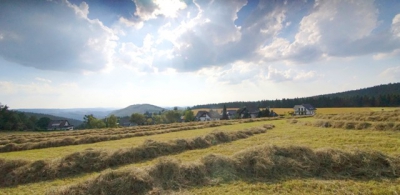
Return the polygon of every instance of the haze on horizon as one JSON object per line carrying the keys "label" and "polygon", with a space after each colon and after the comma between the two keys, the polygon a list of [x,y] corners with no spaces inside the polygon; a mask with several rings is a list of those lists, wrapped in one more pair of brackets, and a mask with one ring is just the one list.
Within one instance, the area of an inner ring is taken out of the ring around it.
{"label": "haze on horizon", "polygon": [[42,1],[1,0],[0,8],[0,103],[8,105],[11,109],[24,108],[77,108],[106,107],[121,108],[134,104],[148,103],[160,106],[186,106],[210,103],[303,97],[363,88],[381,84],[400,82],[400,0],[362,0],[358,1],[342,0],[288,0],[284,1],[262,0],[234,0],[230,1],[208,0],[53,0]]}

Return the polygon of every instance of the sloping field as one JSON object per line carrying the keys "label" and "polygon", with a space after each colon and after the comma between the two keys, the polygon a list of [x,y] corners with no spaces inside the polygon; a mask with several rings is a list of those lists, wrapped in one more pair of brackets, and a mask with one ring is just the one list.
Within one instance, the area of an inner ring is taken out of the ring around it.
{"label": "sloping field", "polygon": [[[237,120],[217,126],[120,139],[93,143],[0,153],[0,174],[4,177],[0,179],[0,194],[170,194],[327,194],[400,194],[400,131],[367,129],[360,130],[306,125],[300,125],[306,123],[314,124],[321,120],[342,121],[341,116],[336,120],[327,115],[319,118],[303,118],[255,121],[251,120]],[[359,116],[368,115],[382,123],[394,120],[396,112],[373,113],[369,110]],[[362,121],[374,123],[378,121]],[[391,119],[383,120],[386,116]],[[349,118],[348,114],[342,117]]]}

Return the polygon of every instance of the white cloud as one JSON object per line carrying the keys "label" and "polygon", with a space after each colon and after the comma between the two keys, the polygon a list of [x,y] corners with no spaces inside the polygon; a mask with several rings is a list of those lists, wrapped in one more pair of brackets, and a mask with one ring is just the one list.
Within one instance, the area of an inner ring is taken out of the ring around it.
{"label": "white cloud", "polygon": [[316,1],[312,12],[301,19],[299,30],[295,36],[295,40],[291,43],[285,39],[280,38],[276,38],[271,44],[267,45],[259,51],[269,61],[278,60],[289,60],[293,62],[302,63],[310,62],[328,57],[346,57],[378,53],[389,53],[400,47],[400,41],[395,39],[393,35],[397,30],[397,16],[393,19],[392,30],[393,34],[386,32],[374,35],[373,30],[379,25],[378,18],[378,12],[373,0],[357,1],[336,0],[334,1]]}
{"label": "white cloud", "polygon": [[396,38],[397,37],[400,38],[400,14],[398,14],[393,18],[392,23],[392,32]]}
{"label": "white cloud", "polygon": [[225,67],[213,67],[205,68],[199,71],[198,70],[198,75],[207,77],[209,81],[214,83],[219,82],[224,84],[235,85],[245,83],[255,83],[272,82],[276,83],[288,81],[299,81],[297,82],[311,81],[323,77],[323,75],[319,74],[315,71],[307,71],[298,69],[290,68],[284,68],[278,69],[270,65],[268,66],[260,65],[240,61]]}
{"label": "white cloud", "polygon": [[[71,83],[65,83],[58,85],[52,85],[51,82],[47,82],[50,80],[47,80],[43,81],[41,78],[38,78],[34,79],[39,81],[41,82],[22,83],[6,81],[0,81],[0,90],[4,95],[16,94],[24,96],[25,95],[58,95],[71,92],[71,91],[76,89],[78,85],[71,85]],[[60,90],[61,87],[64,90]]]}
{"label": "white cloud", "polygon": [[183,1],[177,0],[133,0],[136,6],[136,10],[133,18],[127,18],[121,17],[119,21],[127,26],[133,26],[138,29],[142,28],[145,22],[152,19],[156,19],[157,17],[161,16],[169,18],[177,18],[179,10],[184,10],[187,6]]}
{"label": "white cloud", "polygon": [[260,71],[258,66],[254,64],[250,63],[246,63],[240,61],[235,63],[228,66],[222,67],[215,67],[205,68],[199,71],[198,72],[199,75],[206,76],[210,82],[218,82],[226,84],[234,85],[239,84],[246,82],[252,82],[250,83],[256,82],[260,79],[260,75],[261,75],[263,71]]}
{"label": "white cloud", "polygon": [[316,78],[320,76],[315,72],[317,71],[308,71],[292,69],[283,70],[279,70],[269,65],[268,69],[268,73],[266,77],[266,79],[274,82],[294,81],[309,81]]}
{"label": "white cloud", "polygon": [[400,79],[400,66],[396,66],[398,67],[392,67],[388,68],[381,73],[380,74],[379,76],[384,78],[391,79],[395,81],[399,81]]}
{"label": "white cloud", "polygon": [[98,71],[112,65],[111,61],[117,39],[112,30],[106,27],[98,20],[91,20],[87,18],[89,6],[84,2],[77,6],[66,1],[20,1],[3,1],[0,10],[2,14],[7,15],[7,17],[0,17],[0,22],[2,38],[0,41],[0,56],[9,61],[18,63],[18,64],[45,70],[70,71]]}
{"label": "white cloud", "polygon": [[35,80],[47,83],[51,83],[52,81],[51,80],[39,77],[36,77]]}

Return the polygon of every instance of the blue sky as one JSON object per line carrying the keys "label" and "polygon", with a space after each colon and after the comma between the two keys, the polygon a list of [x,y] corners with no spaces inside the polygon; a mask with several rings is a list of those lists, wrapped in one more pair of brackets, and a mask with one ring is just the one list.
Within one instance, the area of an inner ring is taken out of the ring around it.
{"label": "blue sky", "polygon": [[38,1],[2,0],[0,8],[0,102],[14,108],[57,108],[124,107],[132,104],[149,103],[161,106],[188,106],[210,103],[303,97],[356,89],[400,81],[400,1],[396,0],[319,0],[311,1],[289,0],[285,1],[265,0],[234,0],[230,1],[212,0],[48,0]]}

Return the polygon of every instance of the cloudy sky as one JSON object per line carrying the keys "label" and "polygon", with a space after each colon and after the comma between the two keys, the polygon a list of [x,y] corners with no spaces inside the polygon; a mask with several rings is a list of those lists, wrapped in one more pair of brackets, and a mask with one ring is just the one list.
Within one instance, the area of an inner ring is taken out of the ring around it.
{"label": "cloudy sky", "polygon": [[400,81],[400,0],[394,0],[258,0],[114,0],[0,0],[0,102],[12,108],[54,108],[125,107],[132,104],[149,103],[161,106],[189,106],[208,103],[302,97],[356,89]]}

